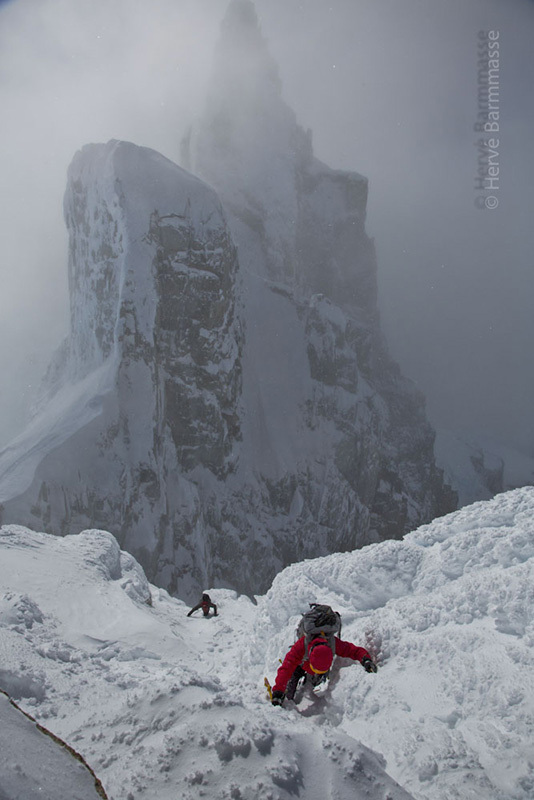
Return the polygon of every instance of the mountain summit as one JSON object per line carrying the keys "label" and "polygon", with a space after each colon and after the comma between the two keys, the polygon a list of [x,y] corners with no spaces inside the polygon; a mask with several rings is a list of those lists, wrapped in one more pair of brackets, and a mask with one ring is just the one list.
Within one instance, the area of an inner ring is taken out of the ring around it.
{"label": "mountain summit", "polygon": [[74,159],[64,200],[68,230],[71,332],[49,369],[40,411],[26,431],[0,454],[0,495],[4,519],[62,535],[88,527],[106,527],[143,565],[150,579],[189,600],[207,585],[232,587],[252,595],[265,590],[276,573],[289,563],[396,537],[453,508],[455,501],[433,459],[434,433],[425,416],[423,396],[402,375],[389,353],[378,323],[375,249],[365,230],[367,180],[359,174],[333,170],[314,157],[311,141],[282,97],[280,81],[250,1],[233,0],[223,23],[206,110],[182,148],[198,178],[151,150],[122,142],[86,146]]}
{"label": "mountain summit", "polygon": [[232,2],[222,25],[205,112],[184,143],[190,168],[215,187],[228,213],[229,224],[238,249],[244,299],[243,321],[245,330],[243,383],[245,440],[249,443],[250,471],[283,484],[297,506],[307,532],[302,537],[309,543],[316,535],[324,519],[329,548],[400,535],[410,527],[455,507],[455,500],[435,466],[433,451],[434,434],[426,419],[423,396],[403,376],[390,355],[380,328],[377,298],[377,269],[374,244],[365,231],[368,180],[358,173],[332,169],[314,156],[311,135],[299,126],[294,113],[284,100],[278,72],[259,27],[253,4],[247,0]]}

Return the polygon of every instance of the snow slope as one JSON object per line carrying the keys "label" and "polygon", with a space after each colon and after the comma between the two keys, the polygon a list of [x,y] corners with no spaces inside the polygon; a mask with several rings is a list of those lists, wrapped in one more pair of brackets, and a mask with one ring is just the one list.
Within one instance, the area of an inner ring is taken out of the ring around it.
{"label": "snow slope", "polygon": [[212,592],[222,612],[218,619],[186,618],[187,606],[148,584],[132,557],[120,551],[111,534],[94,530],[59,539],[15,526],[6,526],[1,530],[0,685],[52,730],[80,752],[101,779],[110,799],[190,800],[201,797],[244,800],[280,800],[300,794],[314,800],[331,797],[341,800],[362,796],[375,800],[408,800],[409,796],[385,774],[382,760],[343,731],[294,719],[265,702],[260,664],[252,670],[242,668],[256,610],[252,602],[229,591]]}
{"label": "snow slope", "polygon": [[[121,552],[111,535],[93,530],[61,539],[6,525],[0,535],[0,685],[47,726],[83,754],[102,781],[110,798],[190,799],[345,798],[440,800],[530,800],[534,794],[533,736],[534,732],[533,610],[534,602],[534,488],[523,488],[481,502],[422,527],[399,541],[382,542],[351,553],[334,555],[293,565],[277,576],[268,594],[253,601],[223,589],[209,591],[220,610],[219,618],[186,618],[187,606],[149,584],[133,558]],[[343,614],[343,638],[371,648],[381,665],[377,675],[368,675],[360,666],[338,660],[325,696],[304,695],[301,704],[275,709],[264,700],[263,676],[274,678],[279,659],[292,643],[298,617],[312,601],[328,602]]]}

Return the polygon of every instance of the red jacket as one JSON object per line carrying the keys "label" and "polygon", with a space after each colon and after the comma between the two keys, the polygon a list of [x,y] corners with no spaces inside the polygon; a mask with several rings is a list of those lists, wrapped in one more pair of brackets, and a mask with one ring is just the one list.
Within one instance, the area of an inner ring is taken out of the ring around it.
{"label": "red jacket", "polygon": [[[278,670],[274,686],[273,691],[285,692],[288,682],[299,664],[308,674],[314,674],[310,666],[306,651],[305,638],[303,635],[291,648],[286,655],[282,664]],[[335,655],[351,659],[360,662],[365,658],[370,658],[370,655],[366,649],[335,637]]]}

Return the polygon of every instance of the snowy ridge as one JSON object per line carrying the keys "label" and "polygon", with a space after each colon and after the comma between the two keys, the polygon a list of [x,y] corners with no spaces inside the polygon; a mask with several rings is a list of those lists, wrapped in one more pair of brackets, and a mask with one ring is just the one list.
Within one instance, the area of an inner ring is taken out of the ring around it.
{"label": "snowy ridge", "polygon": [[[0,534],[0,635],[2,663],[0,685],[20,700],[30,712],[84,755],[112,798],[244,800],[334,799],[405,800],[531,800],[534,789],[532,754],[534,727],[534,488],[524,488],[481,502],[422,527],[399,541],[382,542],[354,552],[307,561],[285,569],[257,604],[226,589],[209,591],[219,608],[219,618],[186,618],[187,606],[148,584],[132,557],[121,554],[112,536],[95,530],[60,539],[5,525]],[[293,642],[296,623],[310,601],[330,602],[343,616],[342,638],[369,647],[381,666],[374,676],[352,663],[337,659],[327,693],[320,698],[305,693],[301,703],[274,710],[264,699],[263,675],[274,678],[279,659]]]}

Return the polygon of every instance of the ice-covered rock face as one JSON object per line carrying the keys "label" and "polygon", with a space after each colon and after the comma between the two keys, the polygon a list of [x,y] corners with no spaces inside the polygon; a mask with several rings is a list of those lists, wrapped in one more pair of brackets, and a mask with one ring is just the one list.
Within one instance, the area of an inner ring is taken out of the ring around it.
{"label": "ice-covered rock face", "polygon": [[235,406],[239,389],[239,343],[234,312],[234,287],[237,259],[218,198],[205,185],[156,153],[124,143],[84,149],[73,162],[65,203],[66,219],[71,235],[69,270],[72,304],[71,372],[93,368],[109,357],[117,362],[117,394],[128,448],[138,452],[143,478],[159,496],[159,470],[149,465],[169,432],[180,464],[188,469],[200,463],[224,474],[238,428]]}
{"label": "ice-covered rock face", "polygon": [[78,378],[112,358],[116,363],[118,396],[122,414],[127,411],[130,446],[139,450],[145,432],[148,438],[144,445],[148,454],[169,430],[181,465],[190,468],[200,462],[223,472],[238,428],[235,406],[239,388],[239,345],[234,310],[234,284],[237,260],[219,200],[205,185],[153,151],[123,143],[111,143],[107,146],[85,147],[71,165],[64,212],[70,233],[71,340],[67,363],[69,377]]}
{"label": "ice-covered rock face", "polygon": [[182,474],[201,466],[215,481],[234,469],[236,441],[240,438],[239,416],[241,332],[235,309],[236,253],[219,199],[211,188],[153,151],[118,141],[104,145],[88,145],[73,159],[65,199],[65,215],[69,232],[69,275],[71,302],[71,333],[49,370],[43,408],[31,427],[0,456],[0,501],[7,500],[4,517],[45,526],[53,533],[71,533],[96,522],[111,528],[123,545],[141,557],[151,575],[175,590],[180,575],[185,593],[208,577],[209,549],[203,535],[201,491]]}

